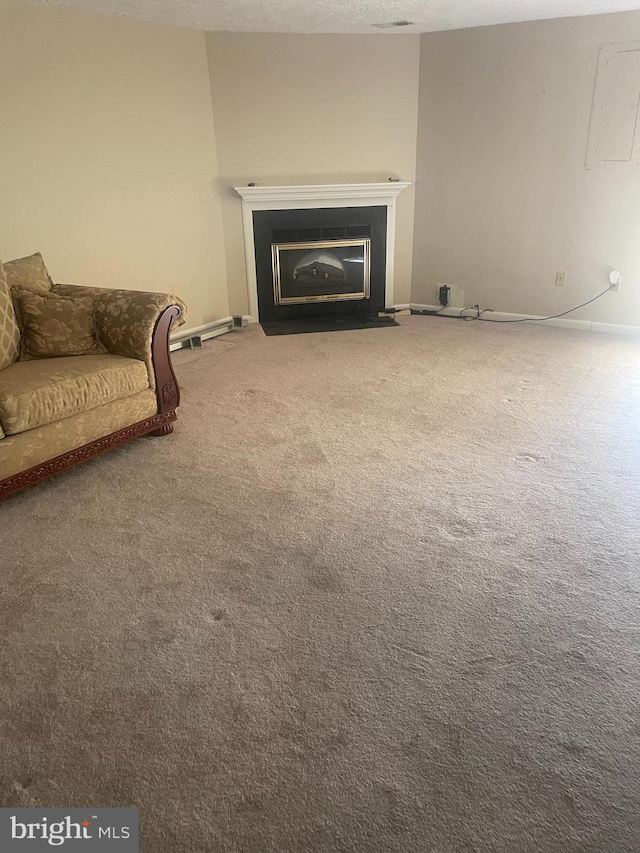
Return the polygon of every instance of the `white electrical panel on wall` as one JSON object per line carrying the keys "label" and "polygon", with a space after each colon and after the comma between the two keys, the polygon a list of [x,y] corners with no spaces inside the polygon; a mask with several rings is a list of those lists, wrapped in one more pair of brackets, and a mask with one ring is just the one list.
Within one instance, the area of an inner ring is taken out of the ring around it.
{"label": "white electrical panel on wall", "polygon": [[637,168],[640,163],[640,42],[607,44],[600,48],[597,67],[585,165],[586,169],[603,168]]}

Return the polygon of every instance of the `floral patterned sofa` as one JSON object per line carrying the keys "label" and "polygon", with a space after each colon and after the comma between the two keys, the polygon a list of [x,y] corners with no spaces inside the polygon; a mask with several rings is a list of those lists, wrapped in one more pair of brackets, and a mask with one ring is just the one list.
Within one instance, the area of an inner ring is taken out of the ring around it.
{"label": "floral patterned sofa", "polygon": [[0,264],[0,499],[144,434],[165,435],[172,431],[180,392],[168,353],[170,329],[185,321],[185,305],[168,294],[53,284],[40,254]]}

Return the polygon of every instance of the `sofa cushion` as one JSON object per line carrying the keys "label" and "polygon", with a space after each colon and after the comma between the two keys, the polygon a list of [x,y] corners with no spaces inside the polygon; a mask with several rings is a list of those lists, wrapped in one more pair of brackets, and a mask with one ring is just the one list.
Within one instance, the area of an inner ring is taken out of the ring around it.
{"label": "sofa cushion", "polygon": [[20,336],[6,274],[2,263],[0,260],[0,371],[15,362],[18,356]]}
{"label": "sofa cushion", "polygon": [[23,335],[21,361],[27,358],[47,358],[107,353],[106,349],[98,339],[95,328],[94,311],[94,300],[88,297],[63,297],[52,293],[38,294],[21,289],[15,296],[15,301],[20,304],[23,326]]}
{"label": "sofa cushion", "polygon": [[35,254],[3,263],[10,288],[19,287],[28,289],[35,292],[49,292],[53,286],[53,282],[50,276],[40,253]]}
{"label": "sofa cushion", "polygon": [[155,392],[148,388],[146,390],[111,402],[92,410],[20,434],[9,436],[0,441],[0,481],[25,471],[34,466],[38,466],[63,454],[67,454],[89,443],[117,431],[122,431],[133,424],[156,415],[158,407]]}
{"label": "sofa cushion", "polygon": [[148,376],[144,362],[115,355],[107,354],[43,359],[14,363],[0,372],[0,422],[7,435],[16,434],[87,411],[117,399],[130,396],[149,387]]}

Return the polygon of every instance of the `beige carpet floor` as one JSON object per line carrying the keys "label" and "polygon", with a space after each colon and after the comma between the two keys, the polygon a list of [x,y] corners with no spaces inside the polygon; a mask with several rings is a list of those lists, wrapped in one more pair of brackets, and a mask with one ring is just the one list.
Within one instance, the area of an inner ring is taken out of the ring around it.
{"label": "beige carpet floor", "polygon": [[140,806],[143,853],[454,853],[638,853],[640,841],[640,341],[545,327],[482,324],[411,316],[397,328],[266,338],[256,326],[175,355],[184,401],[173,437],[140,440],[0,505],[0,806]]}

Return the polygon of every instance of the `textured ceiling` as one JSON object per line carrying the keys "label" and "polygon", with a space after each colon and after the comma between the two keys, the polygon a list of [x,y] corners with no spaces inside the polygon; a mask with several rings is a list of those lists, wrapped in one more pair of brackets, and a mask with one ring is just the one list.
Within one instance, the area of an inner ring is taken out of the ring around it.
{"label": "textured ceiling", "polygon": [[[540,19],[626,11],[640,9],[640,0],[53,0],[61,5],[214,31],[280,32],[316,33],[425,32]],[[371,25],[405,19],[414,23],[402,29],[378,30]]]}

